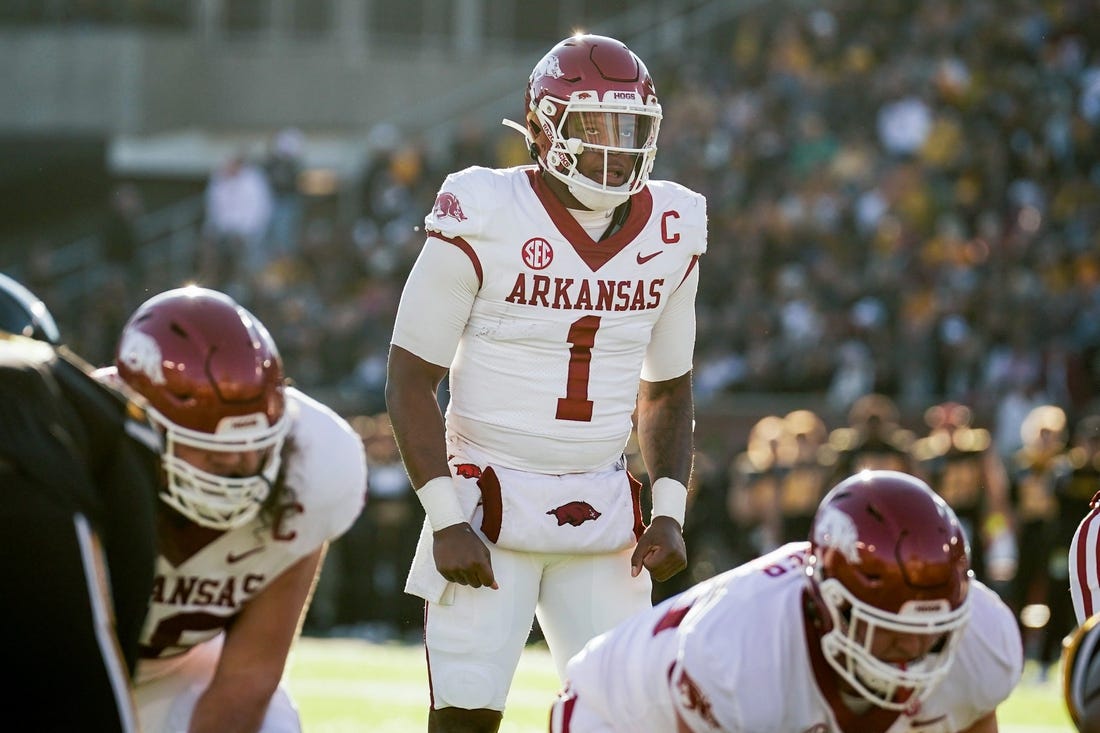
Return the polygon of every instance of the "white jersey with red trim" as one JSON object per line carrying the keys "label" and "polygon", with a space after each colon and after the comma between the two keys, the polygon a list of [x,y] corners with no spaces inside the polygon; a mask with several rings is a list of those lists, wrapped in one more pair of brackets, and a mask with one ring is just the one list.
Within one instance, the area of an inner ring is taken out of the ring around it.
{"label": "white jersey with red trim", "polygon": [[[425,225],[429,237],[447,242],[465,252],[477,276],[477,292],[450,367],[448,430],[496,457],[502,466],[549,472],[596,470],[618,460],[629,436],[640,377],[669,380],[691,370],[692,352],[658,358],[649,352],[653,335],[672,295],[693,270],[706,247],[705,198],[672,182],[654,181],[632,198],[629,213],[614,234],[596,243],[550,191],[532,166],[507,169],[470,168],[447,177]],[[420,355],[428,349],[417,345],[415,313],[406,320],[399,316],[393,342]]]}
{"label": "white jersey with red trim", "polygon": [[172,657],[217,636],[250,599],[257,595],[294,563],[345,532],[361,512],[366,498],[366,461],[361,440],[346,421],[324,405],[293,388],[286,389],[287,412],[292,424],[284,449],[285,482],[293,496],[269,521],[262,514],[240,528],[229,530],[175,566],[162,552],[157,559],[153,596],[141,639],[143,660],[139,666],[139,681],[159,675],[159,657]]}
{"label": "white jersey with red trim", "polygon": [[1068,556],[1070,591],[1076,620],[1079,626],[1091,616],[1100,611],[1100,493],[1097,493],[1090,502],[1090,510],[1082,519],[1074,533],[1069,550]]}
{"label": "white jersey with red trim", "polygon": [[816,648],[811,648],[803,620],[803,590],[808,586],[804,571],[809,543],[790,543],[754,561],[706,581],[650,609],[589,643],[568,665],[568,690],[583,708],[606,721],[605,729],[628,733],[640,730],[675,733],[677,713],[697,733],[906,733],[943,733],[965,729],[1008,697],[1019,678],[1023,659],[1020,639],[1012,612],[986,587],[977,581],[971,583],[972,615],[947,678],[918,706],[901,714],[875,707],[858,716],[838,702],[835,677]]}

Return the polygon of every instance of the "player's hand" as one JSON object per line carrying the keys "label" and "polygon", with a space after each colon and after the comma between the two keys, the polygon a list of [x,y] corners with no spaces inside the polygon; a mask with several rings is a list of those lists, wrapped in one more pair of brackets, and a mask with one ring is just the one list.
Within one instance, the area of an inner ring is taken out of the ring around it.
{"label": "player's hand", "polygon": [[461,523],[433,532],[433,556],[438,571],[448,581],[477,588],[484,586],[498,589],[491,564],[489,550],[468,523]]}
{"label": "player's hand", "polygon": [[687,554],[681,528],[677,521],[667,516],[656,516],[640,538],[631,559],[631,575],[636,578],[644,567],[649,570],[653,580],[664,581],[685,569],[687,565]]}

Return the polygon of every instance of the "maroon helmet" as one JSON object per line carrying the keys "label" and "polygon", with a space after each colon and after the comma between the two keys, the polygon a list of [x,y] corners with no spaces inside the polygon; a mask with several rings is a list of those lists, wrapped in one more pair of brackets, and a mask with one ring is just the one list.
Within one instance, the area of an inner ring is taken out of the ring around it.
{"label": "maroon helmet", "polygon": [[[508,120],[504,123],[522,131],[535,146],[540,167],[566,184],[576,199],[593,210],[606,210],[621,204],[644,187],[652,170],[660,121],[662,117],[653,82],[643,62],[619,40],[599,35],[579,34],[559,42],[538,62],[531,74],[525,96],[529,124],[538,126],[541,135]],[[604,165],[601,181],[586,177],[577,170],[578,156],[586,150],[603,153]],[[621,182],[609,180],[609,156],[616,153],[628,154],[634,158],[633,168],[623,172]]]}
{"label": "maroon helmet", "polygon": [[[164,292],[143,303],[124,326],[115,360],[119,377],[148,401],[149,415],[165,435],[164,465],[168,485],[161,499],[194,522],[224,530],[243,525],[256,515],[278,473],[282,443],[288,430],[283,369],[276,346],[265,327],[226,294],[198,287],[188,287]],[[185,462],[174,454],[177,444],[214,452],[267,451],[267,456],[260,474],[243,477],[221,477]]]}
{"label": "maroon helmet", "polygon": [[[866,470],[849,477],[833,488],[822,501],[813,522],[808,572],[813,597],[827,623],[821,642],[825,657],[834,670],[860,694],[881,708],[900,709],[927,695],[948,671],[957,642],[969,616],[969,562],[965,536],[953,511],[924,481],[900,471]],[[924,657],[899,664],[877,658],[872,652],[875,634],[883,631],[934,639]]]}

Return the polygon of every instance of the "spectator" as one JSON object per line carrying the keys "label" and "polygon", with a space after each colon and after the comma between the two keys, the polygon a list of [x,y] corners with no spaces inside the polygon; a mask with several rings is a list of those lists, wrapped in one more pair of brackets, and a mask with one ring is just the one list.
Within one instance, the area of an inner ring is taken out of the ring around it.
{"label": "spectator", "polygon": [[276,135],[263,167],[272,192],[272,203],[270,221],[266,239],[266,256],[271,259],[278,259],[290,255],[298,245],[304,212],[304,198],[300,188],[300,178],[304,168],[305,138],[301,130],[293,127],[281,129]]}
{"label": "spectator", "polygon": [[204,243],[200,271],[203,281],[219,286],[237,289],[249,286],[249,276],[262,270],[267,262],[267,254],[264,250],[264,239],[271,221],[273,202],[271,187],[262,169],[247,161],[243,152],[233,153],[211,176],[205,191],[206,218],[203,227]]}

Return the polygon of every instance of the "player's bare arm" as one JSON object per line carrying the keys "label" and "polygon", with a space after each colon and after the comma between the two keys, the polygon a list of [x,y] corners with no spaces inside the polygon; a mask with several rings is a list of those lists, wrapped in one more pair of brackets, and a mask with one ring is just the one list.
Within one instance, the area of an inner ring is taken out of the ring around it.
{"label": "player's bare arm", "polygon": [[271,699],[283,675],[289,652],[299,633],[305,609],[313,589],[327,548],[327,543],[288,568],[257,596],[250,600],[227,630],[224,645],[214,677],[196,704],[190,722],[189,733],[252,733],[259,730]]}
{"label": "player's bare arm", "polygon": [[[665,476],[687,486],[690,479],[693,457],[693,406],[691,373],[687,372],[682,376],[658,382],[641,381],[638,398],[638,434],[639,444],[651,481]],[[664,581],[687,567],[687,555],[680,524],[670,516],[655,516],[640,540],[632,558],[632,573],[636,576],[643,566],[648,569],[655,580]]]}
{"label": "player's bare arm", "polygon": [[[451,476],[445,450],[445,429],[443,416],[436,397],[438,388],[447,372],[446,368],[429,362],[398,346],[391,346],[386,391],[387,407],[403,462],[414,486],[421,488],[432,479]],[[484,586],[498,588],[493,573],[488,549],[466,522],[435,530],[433,552],[437,569],[446,580],[477,588]]]}

